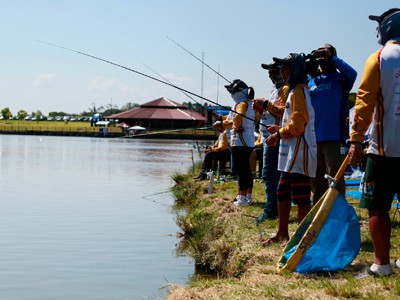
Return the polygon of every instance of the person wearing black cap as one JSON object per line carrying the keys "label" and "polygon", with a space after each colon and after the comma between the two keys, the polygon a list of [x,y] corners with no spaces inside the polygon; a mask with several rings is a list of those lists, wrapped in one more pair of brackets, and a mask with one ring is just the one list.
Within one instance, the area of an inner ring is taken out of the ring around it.
{"label": "person wearing black cap", "polygon": [[303,55],[294,53],[290,53],[285,59],[273,58],[276,63],[281,66],[281,73],[282,77],[290,86],[290,92],[287,99],[282,120],[282,126],[274,125],[269,126],[268,130],[271,134],[266,141],[269,146],[273,146],[279,143],[278,171],[282,171],[277,190],[278,200],[278,231],[274,236],[263,242],[263,245],[289,240],[288,226],[292,202],[298,206],[298,212],[297,216],[299,224],[310,210],[311,206],[310,195],[310,177],[315,177],[316,167],[316,145],[314,125],[314,111],[312,107],[308,86],[306,85],[307,79],[305,60]]}
{"label": "person wearing black cap", "polygon": [[268,70],[269,76],[276,89],[271,94],[269,100],[267,101],[263,98],[257,98],[252,101],[252,104],[255,111],[261,113],[260,125],[260,129],[262,137],[263,147],[263,160],[262,177],[265,184],[266,198],[266,202],[263,213],[257,218],[257,222],[260,223],[267,219],[274,219],[278,216],[277,199],[277,188],[281,171],[278,170],[278,155],[279,145],[271,146],[267,146],[266,139],[270,134],[267,130],[267,126],[272,125],[281,125],[284,108],[289,92],[289,88],[288,84],[285,84],[281,75],[279,67],[275,62],[271,64],[262,64],[261,68]]}
{"label": "person wearing black cap", "polygon": [[[309,70],[308,86],[310,87],[310,92],[312,104],[315,112],[315,119],[314,123],[317,143],[317,172],[315,178],[311,178],[311,187],[313,204],[315,205],[329,187],[328,180],[323,176],[327,174],[334,178],[342,163],[343,159],[341,153],[341,147],[348,137],[348,130],[346,127],[346,121],[348,114],[348,99],[349,95],[357,76],[357,71],[343,60],[337,56],[337,50],[330,44],[326,44],[314,51],[315,55],[315,70]],[[344,177],[337,181],[335,188],[344,196],[346,191]]]}
{"label": "person wearing black cap", "polygon": [[252,202],[253,177],[250,166],[250,156],[253,150],[255,140],[254,135],[256,114],[251,105],[251,101],[254,97],[254,89],[239,79],[235,79],[231,84],[225,86],[232,98],[235,102],[233,118],[232,120],[233,124],[231,131],[231,141],[230,141],[232,156],[237,173],[239,188],[238,195],[235,199],[234,204],[240,206],[246,206],[253,203]]}
{"label": "person wearing black cap", "polygon": [[350,162],[353,167],[360,163],[362,158],[362,145],[365,133],[372,121],[372,128],[369,141],[368,154],[363,182],[363,189],[360,207],[369,209],[369,228],[374,248],[374,262],[366,271],[365,275],[387,276],[393,273],[392,266],[400,268],[400,262],[399,258],[390,265],[390,249],[391,223],[389,213],[394,195],[400,196],[400,192],[398,171],[400,167],[400,140],[398,136],[400,129],[400,9],[396,8],[388,10],[379,16],[369,16],[370,19],[378,22],[377,33],[378,43],[384,46],[369,56],[365,64],[364,71],[358,91],[355,106],[354,121],[350,137],[351,145],[349,150]]}

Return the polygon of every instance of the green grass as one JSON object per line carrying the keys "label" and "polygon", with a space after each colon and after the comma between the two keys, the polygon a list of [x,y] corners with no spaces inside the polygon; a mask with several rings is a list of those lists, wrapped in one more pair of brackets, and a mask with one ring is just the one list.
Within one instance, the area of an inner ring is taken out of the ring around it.
{"label": "green grass", "polygon": [[[0,123],[0,131],[14,132],[33,131],[57,131],[66,132],[70,131],[93,132],[98,132],[100,127],[91,127],[89,122],[79,122],[49,121],[35,121],[13,120],[2,120]],[[121,128],[115,127],[107,127],[109,132],[122,132]]]}
{"label": "green grass", "polygon": [[[387,278],[367,278],[359,281],[353,277],[373,261],[373,249],[368,230],[367,211],[358,208],[355,199],[348,199],[354,206],[360,222],[362,244],[360,253],[350,266],[340,272],[303,275],[296,273],[277,273],[277,264],[283,250],[282,245],[273,245],[263,248],[260,242],[275,232],[277,225],[277,220],[265,222],[257,226],[253,217],[260,215],[265,203],[264,184],[256,181],[253,192],[254,205],[249,207],[237,207],[232,204],[232,200],[236,194],[237,182],[215,183],[213,193],[208,195],[208,181],[195,182],[191,179],[195,174],[191,169],[188,174],[181,174],[174,190],[180,195],[176,199],[176,206],[179,210],[177,222],[180,227],[182,239],[178,246],[179,254],[185,254],[195,258],[196,272],[186,287],[171,285],[168,299],[365,299],[400,299],[400,280],[398,280],[399,271],[394,275]],[[393,221],[391,254],[393,259],[400,254],[400,242],[397,238],[400,234],[399,214]],[[296,217],[297,209],[293,207],[290,220],[289,230],[292,234],[297,228]],[[395,211],[391,210],[391,218]]]}

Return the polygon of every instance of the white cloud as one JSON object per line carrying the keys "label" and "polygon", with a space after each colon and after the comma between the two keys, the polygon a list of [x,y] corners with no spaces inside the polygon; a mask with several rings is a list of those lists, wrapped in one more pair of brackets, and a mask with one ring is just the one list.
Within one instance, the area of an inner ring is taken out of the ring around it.
{"label": "white cloud", "polygon": [[129,89],[129,87],[125,84],[119,80],[115,78],[107,78],[100,76],[98,76],[89,82],[88,89],[89,92],[98,93],[104,93],[120,91],[125,91]]}
{"label": "white cloud", "polygon": [[58,77],[58,75],[54,73],[49,73],[51,74],[42,74],[37,77],[34,81],[34,86],[35,86],[39,87],[52,85],[53,83],[57,81]]}

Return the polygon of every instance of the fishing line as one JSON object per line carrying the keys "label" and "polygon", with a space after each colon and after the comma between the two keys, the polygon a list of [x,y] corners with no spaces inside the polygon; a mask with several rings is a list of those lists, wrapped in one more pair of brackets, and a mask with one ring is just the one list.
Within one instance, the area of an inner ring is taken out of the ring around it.
{"label": "fishing line", "polygon": [[[172,84],[172,82],[163,76],[147,65],[146,64],[142,64],[145,66],[156,74],[164,80],[171,84]],[[201,103],[194,99],[192,96],[181,90],[182,93],[191,99],[198,104],[201,105]]]}
{"label": "fishing line", "polygon": [[226,78],[220,74],[220,73],[215,70],[202,60],[197,57],[185,48],[171,38],[167,36],[167,40],[168,39],[176,45],[188,53],[193,57],[199,61],[204,65],[206,66],[215,73],[219,76],[225,80],[229,83],[231,83],[231,81]]}
{"label": "fishing line", "polygon": [[183,131],[188,130],[198,130],[209,129],[213,126],[206,126],[202,127],[194,127],[190,128],[174,129],[162,131],[153,132],[147,133],[137,134],[130,136],[131,135],[123,136],[123,138],[129,137],[129,138],[145,136],[151,135],[162,134],[166,133]]}
{"label": "fishing line", "polygon": [[173,84],[166,81],[164,81],[152,76],[136,70],[102,58],[80,51],[70,48],[39,40],[35,40],[35,41],[55,47],[69,51],[89,57],[93,59],[101,61],[105,63],[113,65],[129,71],[158,82],[167,85],[176,89],[187,93],[216,105],[232,112],[255,123],[266,127],[266,125],[259,122],[243,114],[237,112],[231,109],[221,105],[209,99],[189,91]]}
{"label": "fishing line", "polygon": [[172,193],[171,192],[170,188],[169,190],[164,191],[152,194],[145,196],[141,197],[144,199],[152,202],[155,203],[167,206],[171,206],[170,205],[163,203],[162,202],[148,199],[150,197],[151,197],[164,194],[168,193]]}

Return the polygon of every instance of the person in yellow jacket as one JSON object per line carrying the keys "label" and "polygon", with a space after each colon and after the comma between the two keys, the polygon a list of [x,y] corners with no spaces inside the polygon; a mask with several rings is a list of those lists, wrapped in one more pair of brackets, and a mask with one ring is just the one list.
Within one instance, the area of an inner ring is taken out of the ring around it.
{"label": "person in yellow jacket", "polygon": [[354,121],[350,138],[351,144],[349,151],[350,164],[355,167],[362,160],[362,143],[364,139],[364,135],[368,128],[372,124],[364,176],[362,197],[360,207],[368,209],[369,217],[369,228],[374,248],[374,262],[364,273],[365,275],[386,276],[393,274],[392,265],[400,269],[400,262],[399,258],[390,265],[390,256],[391,222],[389,214],[394,195],[400,196],[399,178],[398,171],[400,167],[400,140],[398,136],[400,129],[400,9],[396,8],[388,10],[379,16],[369,16],[370,19],[378,22],[377,32],[378,42],[383,48],[370,55],[366,62],[364,71],[358,91],[355,106]]}
{"label": "person in yellow jacket", "polygon": [[241,80],[237,79],[230,84],[225,86],[235,103],[232,116],[231,141],[230,140],[233,161],[236,169],[238,177],[239,191],[234,204],[238,206],[246,206],[252,204],[253,200],[252,198],[253,180],[250,165],[250,156],[254,147],[255,137],[254,139],[255,124],[259,118],[259,114],[255,112],[250,102],[254,99],[254,89]]}
{"label": "person in yellow jacket", "polygon": [[229,144],[226,131],[223,126],[222,121],[216,121],[213,125],[213,129],[220,132],[218,139],[212,147],[207,147],[205,151],[205,157],[202,164],[202,169],[199,175],[193,179],[198,180],[205,180],[207,177],[206,173],[210,171],[215,171],[215,168],[218,168],[219,173],[222,175],[226,175],[226,162],[230,160],[231,152],[230,154]]}
{"label": "person in yellow jacket", "polygon": [[315,177],[316,169],[316,142],[314,124],[314,111],[311,104],[311,100],[308,87],[306,83],[307,78],[306,73],[305,61],[303,55],[295,53],[291,53],[283,59],[274,57],[273,60],[280,66],[282,78],[290,85],[290,91],[286,103],[281,126],[277,125],[272,125],[267,128],[271,134],[266,141],[269,146],[273,146],[279,143],[279,148],[278,169],[281,173],[277,190],[278,200],[278,230],[275,235],[264,242],[264,245],[283,241],[289,239],[288,226],[292,202],[298,206],[297,216],[299,224],[307,214],[311,208],[310,191],[310,177]]}

